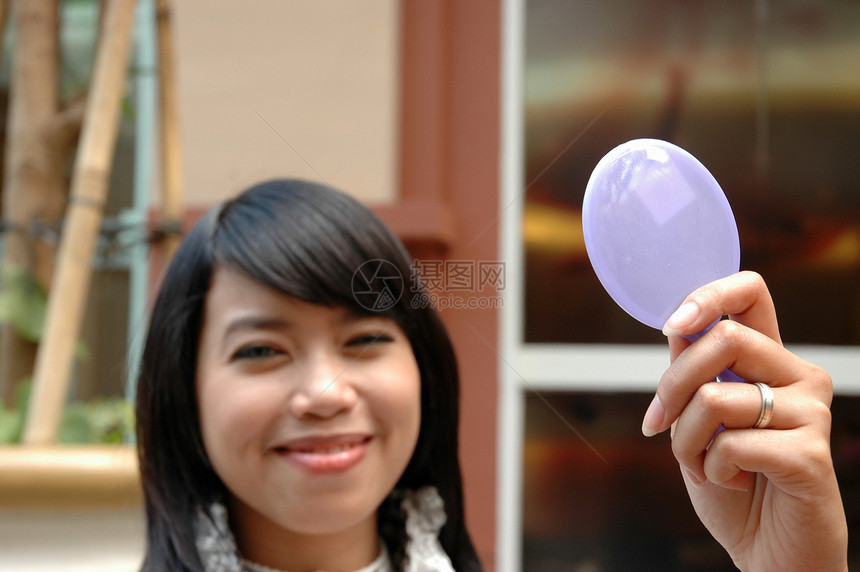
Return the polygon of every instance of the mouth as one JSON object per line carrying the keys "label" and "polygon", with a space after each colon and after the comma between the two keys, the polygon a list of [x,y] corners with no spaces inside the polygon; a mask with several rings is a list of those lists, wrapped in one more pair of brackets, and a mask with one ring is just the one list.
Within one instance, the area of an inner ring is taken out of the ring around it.
{"label": "mouth", "polygon": [[317,446],[279,446],[274,448],[276,452],[283,454],[294,452],[299,453],[326,454],[335,454],[350,450],[357,446],[367,442],[371,439],[369,437],[360,441],[331,444],[324,444]]}
{"label": "mouth", "polygon": [[[349,450],[357,445],[354,443],[345,444],[308,448],[297,448],[291,450],[301,453],[330,454],[334,454]],[[281,452],[286,452],[291,449],[283,448],[279,448]]]}
{"label": "mouth", "polygon": [[316,437],[292,441],[273,448],[274,452],[296,467],[314,474],[323,474],[344,472],[358,464],[364,457],[372,440],[372,436],[362,435],[346,435],[330,437]]}

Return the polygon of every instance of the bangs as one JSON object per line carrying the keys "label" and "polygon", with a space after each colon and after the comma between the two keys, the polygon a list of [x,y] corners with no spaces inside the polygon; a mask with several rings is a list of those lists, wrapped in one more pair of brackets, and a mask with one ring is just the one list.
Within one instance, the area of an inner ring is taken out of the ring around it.
{"label": "bangs", "polygon": [[345,307],[354,313],[392,315],[403,300],[379,310],[363,302],[356,286],[361,284],[364,272],[376,262],[398,275],[402,293],[404,280],[409,278],[409,259],[405,251],[392,248],[391,244],[399,244],[376,216],[353,199],[322,185],[292,181],[272,181],[258,185],[225,206],[220,215],[212,241],[213,254],[216,261],[232,269],[237,270],[286,295],[314,304]]}

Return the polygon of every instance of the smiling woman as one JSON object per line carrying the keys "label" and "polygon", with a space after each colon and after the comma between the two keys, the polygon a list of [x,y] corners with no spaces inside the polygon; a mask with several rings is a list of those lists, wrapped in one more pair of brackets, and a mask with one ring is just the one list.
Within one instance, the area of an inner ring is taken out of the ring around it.
{"label": "smiling woman", "polygon": [[404,297],[376,312],[359,303],[353,290],[353,275],[369,260],[385,260],[403,276],[409,275],[410,260],[401,244],[375,216],[351,198],[327,187],[296,181],[273,181],[256,186],[207,214],[185,239],[168,268],[152,313],[138,388],[138,433],[148,524],[145,570],[243,571],[271,567],[289,570],[481,570],[463,521],[462,488],[457,454],[458,376],[452,348],[435,310]]}
{"label": "smiling woman", "polygon": [[[255,561],[278,561],[277,555],[267,553],[285,531],[314,534],[335,545],[341,537],[371,537],[364,545],[375,557],[375,512],[395,486],[416,447],[420,418],[420,383],[418,367],[408,339],[393,319],[354,315],[344,308],[320,306],[290,298],[236,272],[217,266],[206,301],[198,361],[197,382],[202,438],[212,466],[233,494],[230,503],[236,537],[242,541],[244,556]],[[312,564],[314,547],[305,542],[292,553],[312,551],[301,559]],[[341,563],[338,569],[359,569],[361,561]],[[335,555],[349,557],[347,551]]]}

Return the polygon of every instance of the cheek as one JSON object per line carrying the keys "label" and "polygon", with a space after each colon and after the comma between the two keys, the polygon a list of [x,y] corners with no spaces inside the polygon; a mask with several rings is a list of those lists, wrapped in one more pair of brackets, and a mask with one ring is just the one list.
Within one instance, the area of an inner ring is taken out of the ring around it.
{"label": "cheek", "polygon": [[400,364],[398,368],[392,368],[392,374],[388,381],[376,394],[376,401],[377,415],[383,418],[389,429],[399,442],[401,447],[407,450],[409,457],[417,442],[421,421],[421,387],[420,374],[413,358]]}
{"label": "cheek", "polygon": [[268,423],[276,413],[278,400],[267,392],[265,386],[255,386],[233,382],[228,378],[210,375],[198,379],[198,399],[200,410],[201,431],[205,448],[213,462],[227,455],[235,455],[250,447],[257,447]]}
{"label": "cheek", "polygon": [[384,401],[384,413],[392,430],[402,432],[403,437],[414,436],[416,441],[421,419],[420,394],[420,383],[416,381],[414,385],[410,384],[410,388],[400,387],[388,393]]}

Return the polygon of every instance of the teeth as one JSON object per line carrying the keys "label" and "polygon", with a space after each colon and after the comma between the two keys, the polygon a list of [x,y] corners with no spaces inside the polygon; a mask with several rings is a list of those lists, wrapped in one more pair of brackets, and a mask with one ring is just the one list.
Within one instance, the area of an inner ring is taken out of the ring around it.
{"label": "teeth", "polygon": [[301,451],[307,453],[324,454],[334,454],[352,449],[354,445],[352,444],[343,444],[341,445],[333,446],[333,447],[313,449],[307,449]]}

